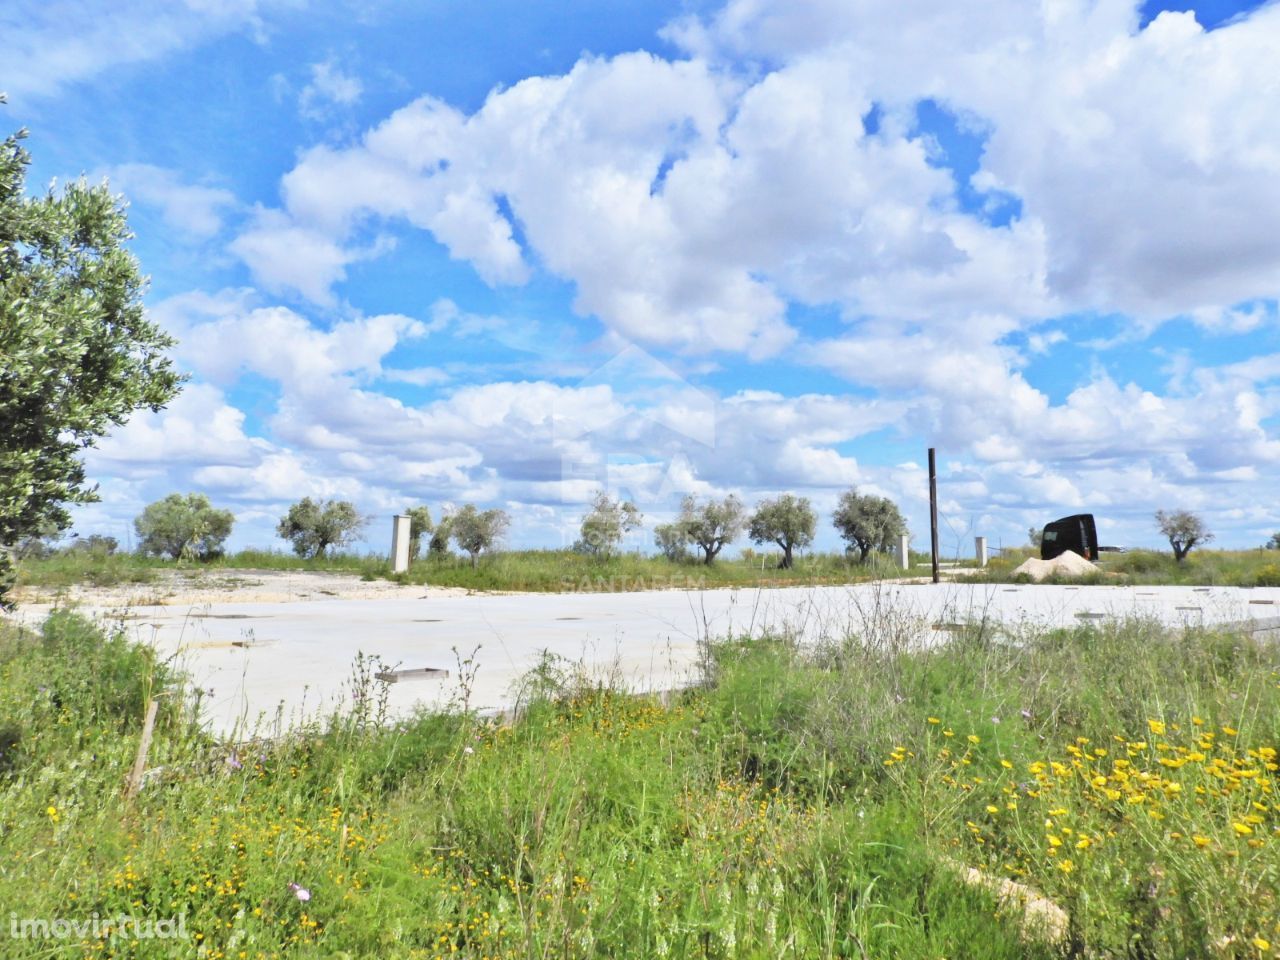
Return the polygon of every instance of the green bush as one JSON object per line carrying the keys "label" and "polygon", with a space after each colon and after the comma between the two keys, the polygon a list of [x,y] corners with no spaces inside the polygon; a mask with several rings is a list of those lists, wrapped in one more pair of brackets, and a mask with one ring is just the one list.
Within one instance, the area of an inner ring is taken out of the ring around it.
{"label": "green bush", "polygon": [[1143,575],[1169,571],[1175,563],[1170,555],[1144,550],[1132,550],[1108,559],[1106,563],[1107,569],[1116,573]]}
{"label": "green bush", "polygon": [[1275,587],[1280,586],[1280,565],[1273,563],[1268,563],[1257,570],[1253,577],[1253,585],[1264,587]]}
{"label": "green bush", "polygon": [[[172,687],[176,677],[168,666],[158,661],[151,648],[130,642],[121,631],[106,636],[98,626],[71,611],[60,609],[51,613],[38,632],[27,630],[12,632],[0,642],[0,666],[5,672],[4,694],[12,698],[3,703],[5,715],[20,720],[27,731],[55,729],[74,720],[76,725],[127,733],[141,726],[148,699]],[[176,697],[163,716],[173,719],[180,713],[180,697]]]}

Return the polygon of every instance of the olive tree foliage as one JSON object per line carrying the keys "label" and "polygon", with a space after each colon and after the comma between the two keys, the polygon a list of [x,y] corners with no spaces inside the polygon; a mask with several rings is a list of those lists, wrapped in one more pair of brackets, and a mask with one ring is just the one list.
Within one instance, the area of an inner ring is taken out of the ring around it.
{"label": "olive tree foliage", "polygon": [[745,511],[742,502],[735,496],[731,494],[720,501],[712,498],[701,504],[692,494],[684,498],[679,515],[675,523],[687,542],[698,547],[703,552],[703,564],[711,565],[724,546],[733,541],[742,533],[746,523]]}
{"label": "olive tree foliage", "polygon": [[57,542],[63,538],[63,530],[51,522],[42,523],[36,530],[29,532],[7,548],[7,553],[12,559],[20,561],[44,559],[58,552]]}
{"label": "olive tree foliage", "polygon": [[450,556],[449,544],[452,537],[452,526],[453,514],[446,512],[435,526],[430,538],[428,546],[428,556],[433,559],[443,559]]}
{"label": "olive tree foliage", "polygon": [[421,552],[422,539],[428,534],[433,533],[434,527],[429,509],[426,505],[407,509],[406,514],[410,519],[410,537],[409,548],[411,560],[416,560]]}
{"label": "olive tree foliage", "polygon": [[1161,533],[1168,539],[1177,562],[1182,562],[1193,547],[1211,541],[1214,537],[1200,517],[1186,510],[1165,511],[1159,509],[1154,516]]}
{"label": "olive tree foliage", "polygon": [[472,567],[476,565],[478,556],[483,552],[492,551],[504,535],[510,524],[509,514],[496,508],[480,512],[474,505],[467,504],[449,518],[451,534],[458,546],[470,556]]}
{"label": "olive tree foliage", "polygon": [[775,543],[782,549],[783,555],[778,567],[789,570],[793,565],[793,548],[810,546],[815,536],[817,518],[809,499],[788,494],[784,494],[776,498],[763,500],[757,507],[750,521],[749,538],[757,544]]}
{"label": "olive tree foliage", "polygon": [[656,525],[654,532],[655,544],[666,559],[674,563],[684,563],[690,559],[688,535],[678,522]]}
{"label": "olive tree foliage", "polygon": [[161,410],[178,392],[182,381],[166,353],[174,341],[146,318],[142,304],[144,279],[125,245],[130,238],[123,205],[103,186],[91,187],[82,181],[29,198],[25,193],[25,175],[31,159],[22,144],[27,132],[21,129],[0,144],[0,605],[13,575],[8,551],[14,544],[50,526],[60,531],[71,525],[67,505],[96,501],[96,488],[87,483],[81,453],[138,409]]}
{"label": "olive tree foliage", "polygon": [[575,550],[600,558],[607,558],[614,553],[625,535],[639,528],[642,522],[642,514],[633,502],[612,499],[605,490],[599,490],[592,501],[592,509],[582,518],[579,541],[573,546]]}
{"label": "olive tree foliage", "polygon": [[207,561],[220,555],[234,525],[234,516],[230,511],[214,508],[206,495],[195,493],[184,495],[174,493],[147,506],[133,523],[139,540],[138,549],[144,554],[169,557],[175,560],[188,559]]}
{"label": "olive tree foliage", "polygon": [[354,504],[348,501],[316,500],[306,497],[291,506],[277,526],[277,535],[290,542],[296,555],[305,558],[322,558],[330,547],[342,548],[349,545],[357,539],[367,522],[359,513]]}
{"label": "olive tree foliage", "polygon": [[1264,549],[1275,550],[1280,550],[1280,531],[1271,536],[1264,546]]}
{"label": "olive tree foliage", "polygon": [[106,535],[94,534],[78,538],[68,549],[75,552],[87,554],[92,556],[105,558],[114,555],[119,547],[117,539]]}
{"label": "olive tree foliage", "polygon": [[852,488],[840,495],[837,507],[833,515],[833,524],[847,544],[847,550],[851,551],[856,548],[859,552],[859,562],[865,562],[872,550],[884,551],[890,548],[895,538],[906,532],[906,524],[896,504],[887,498],[870,495],[860,495]]}

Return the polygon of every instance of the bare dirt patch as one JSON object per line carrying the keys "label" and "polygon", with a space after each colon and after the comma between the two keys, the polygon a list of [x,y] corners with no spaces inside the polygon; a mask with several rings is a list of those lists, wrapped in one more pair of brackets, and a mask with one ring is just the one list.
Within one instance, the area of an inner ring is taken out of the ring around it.
{"label": "bare dirt patch", "polygon": [[269,603],[338,600],[413,599],[442,596],[465,596],[467,589],[424,585],[404,585],[384,580],[365,581],[352,574],[269,570],[222,570],[193,572],[185,571],[162,571],[153,582],[96,586],[83,584],[56,588],[27,586],[15,591],[15,600],[23,606],[69,603],[101,609],[124,608],[143,606],[195,606],[232,603]]}

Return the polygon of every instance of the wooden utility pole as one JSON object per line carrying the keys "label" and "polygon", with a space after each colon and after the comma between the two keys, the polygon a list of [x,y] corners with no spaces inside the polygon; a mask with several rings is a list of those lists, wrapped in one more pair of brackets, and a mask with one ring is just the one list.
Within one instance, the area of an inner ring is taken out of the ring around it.
{"label": "wooden utility pole", "polygon": [[928,453],[931,549],[932,580],[935,584],[939,583],[938,534],[937,497],[936,454],[935,448],[929,447]]}

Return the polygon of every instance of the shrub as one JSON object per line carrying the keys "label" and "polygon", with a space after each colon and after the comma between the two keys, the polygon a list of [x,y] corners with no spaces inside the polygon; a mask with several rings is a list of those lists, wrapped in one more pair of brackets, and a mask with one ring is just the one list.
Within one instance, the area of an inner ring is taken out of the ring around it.
{"label": "shrub", "polygon": [[1255,586],[1272,587],[1276,587],[1280,586],[1280,566],[1274,563],[1270,563],[1263,566],[1256,571],[1253,580]]}
{"label": "shrub", "polygon": [[689,540],[686,532],[679,522],[657,525],[654,530],[655,545],[666,559],[674,563],[687,563],[691,558],[688,547]]}

